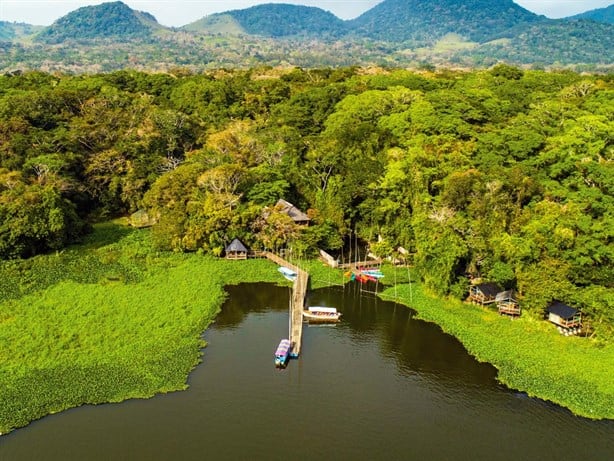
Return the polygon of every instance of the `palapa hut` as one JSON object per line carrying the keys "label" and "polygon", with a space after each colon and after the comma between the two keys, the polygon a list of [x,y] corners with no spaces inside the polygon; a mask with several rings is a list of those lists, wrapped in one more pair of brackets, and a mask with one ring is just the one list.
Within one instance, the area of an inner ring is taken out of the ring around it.
{"label": "palapa hut", "polygon": [[235,238],[225,249],[226,259],[237,260],[244,260],[248,258],[248,250],[245,246],[239,239]]}
{"label": "palapa hut", "polygon": [[275,206],[279,211],[287,215],[298,225],[308,226],[310,222],[310,218],[293,204],[282,199],[279,199]]}
{"label": "palapa hut", "polygon": [[470,287],[469,300],[472,302],[483,305],[489,304],[495,302],[496,297],[497,293],[502,291],[500,287],[495,283],[482,283],[480,284],[473,285]]}
{"label": "palapa hut", "polygon": [[513,290],[508,290],[497,293],[495,300],[500,314],[515,316],[521,316],[521,310],[517,300],[515,298],[515,294]]}
{"label": "palapa hut", "polygon": [[556,325],[561,333],[566,335],[579,333],[581,329],[581,314],[578,310],[559,301],[553,301],[547,308],[548,316],[548,320],[552,323]]}

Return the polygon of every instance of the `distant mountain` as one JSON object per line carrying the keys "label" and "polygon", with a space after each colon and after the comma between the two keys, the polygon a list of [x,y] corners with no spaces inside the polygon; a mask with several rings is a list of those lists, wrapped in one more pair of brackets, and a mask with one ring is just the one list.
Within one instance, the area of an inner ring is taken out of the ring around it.
{"label": "distant mountain", "polygon": [[523,64],[541,65],[546,66],[556,64],[564,65],[572,63],[578,64],[599,63],[610,66],[614,61],[614,26],[585,20],[570,21],[566,20],[552,20],[542,23],[520,27],[508,38],[501,39],[486,43],[467,52],[462,52],[458,55],[470,56],[473,62],[489,65],[501,61]]}
{"label": "distant mountain", "polygon": [[206,16],[196,21],[181,27],[182,30],[197,33],[232,35],[239,35],[243,34],[247,35],[248,33],[232,15],[223,13]]}
{"label": "distant mountain", "polygon": [[511,0],[385,0],[349,23],[350,27],[359,35],[380,40],[399,42],[410,41],[432,43],[452,32],[474,42],[483,42],[502,35],[511,28],[521,25],[535,23],[546,19],[519,6]]}
{"label": "distant mountain", "polygon": [[614,4],[607,7],[593,10],[570,17],[565,19],[587,19],[592,20],[596,22],[600,22],[610,24],[614,24]]}
{"label": "distant mountain", "polygon": [[282,4],[268,4],[207,16],[180,29],[165,28],[150,14],[133,10],[121,1],[81,8],[66,15],[36,35],[37,27],[0,22],[0,71],[41,68],[73,72],[101,72],[119,69],[166,70],[179,65],[201,70],[219,67],[290,66],[309,67],[332,66],[434,66],[487,67],[502,61],[516,65],[552,67],[577,67],[610,72],[614,67],[614,25],[585,19],[552,20],[536,15],[508,0],[385,0],[354,20],[344,21],[319,8]]}
{"label": "distant mountain", "polygon": [[250,8],[230,11],[224,13],[212,15],[183,27],[187,30],[214,33],[241,33],[275,38],[284,37],[328,37],[341,35],[345,30],[345,22],[331,13],[315,7],[285,4],[262,4]]}
{"label": "distant mountain", "polygon": [[38,32],[44,28],[43,26],[36,26],[28,24],[22,23],[16,23],[12,22],[0,21],[0,41],[6,42],[10,42],[18,40],[22,38],[30,36]]}
{"label": "distant mountain", "polygon": [[76,40],[106,38],[117,38],[122,40],[149,37],[155,29],[164,29],[151,14],[133,10],[121,1],[117,1],[93,6],[82,7],[64,16],[45,29],[36,37],[37,41],[51,44],[55,44],[70,40]]}

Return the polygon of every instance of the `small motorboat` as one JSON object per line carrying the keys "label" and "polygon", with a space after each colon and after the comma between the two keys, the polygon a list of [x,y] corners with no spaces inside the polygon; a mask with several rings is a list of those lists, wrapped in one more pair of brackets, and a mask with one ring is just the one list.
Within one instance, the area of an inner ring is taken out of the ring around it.
{"label": "small motorboat", "polygon": [[278,269],[278,270],[287,280],[291,281],[295,281],[297,276],[296,272],[286,267],[282,266],[281,265]]}
{"label": "small motorboat", "polygon": [[286,367],[289,356],[291,347],[291,341],[287,339],[282,339],[279,344],[276,350],[275,355],[275,366],[281,368]]}
{"label": "small motorboat", "polygon": [[313,306],[303,311],[303,318],[309,322],[337,322],[340,320],[341,314],[336,308],[328,307],[317,306]]}
{"label": "small motorboat", "polygon": [[384,275],[384,273],[379,269],[375,267],[359,267],[358,270],[359,270],[361,274],[368,276],[366,277],[371,277],[375,279],[381,279]]}
{"label": "small motorboat", "polygon": [[371,277],[375,279],[383,278],[385,276],[384,275],[381,270],[377,269],[361,269],[361,273],[369,277]]}

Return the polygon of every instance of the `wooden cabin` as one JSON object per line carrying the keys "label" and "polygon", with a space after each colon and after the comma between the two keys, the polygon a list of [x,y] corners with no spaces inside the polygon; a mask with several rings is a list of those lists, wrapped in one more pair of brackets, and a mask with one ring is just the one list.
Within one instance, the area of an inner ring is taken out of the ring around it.
{"label": "wooden cabin", "polygon": [[517,316],[521,316],[521,310],[518,302],[515,298],[515,294],[513,290],[508,290],[497,293],[495,300],[498,310],[499,314],[504,315]]}
{"label": "wooden cabin", "polygon": [[239,239],[235,238],[225,249],[226,259],[237,260],[244,260],[248,258],[248,250],[245,246]]}
{"label": "wooden cabin", "polygon": [[578,310],[559,301],[554,301],[547,307],[548,319],[551,323],[556,325],[561,333],[566,335],[579,333],[582,325],[581,322],[581,314]]}
{"label": "wooden cabin", "polygon": [[482,283],[470,286],[469,299],[471,302],[484,305],[496,302],[496,294],[502,291],[500,287],[495,283]]}
{"label": "wooden cabin", "polygon": [[298,225],[304,226],[308,226],[310,222],[310,218],[293,204],[282,199],[279,199],[275,206],[279,211],[286,214]]}

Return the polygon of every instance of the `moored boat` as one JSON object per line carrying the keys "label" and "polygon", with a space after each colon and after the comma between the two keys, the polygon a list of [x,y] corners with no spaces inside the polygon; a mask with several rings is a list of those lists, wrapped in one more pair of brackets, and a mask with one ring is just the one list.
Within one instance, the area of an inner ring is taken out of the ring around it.
{"label": "moored boat", "polygon": [[291,348],[291,344],[290,340],[286,339],[282,339],[279,344],[275,353],[275,367],[286,367]]}
{"label": "moored boat", "polygon": [[375,279],[383,278],[385,276],[384,275],[381,270],[377,269],[361,269],[361,273],[369,277],[371,277]]}
{"label": "moored boat", "polygon": [[286,267],[282,266],[281,265],[278,269],[278,270],[287,280],[291,281],[295,281],[297,276],[296,272]]}
{"label": "moored boat", "polygon": [[313,306],[303,311],[303,318],[310,322],[337,322],[340,320],[341,314],[336,308],[328,307],[317,306]]}

